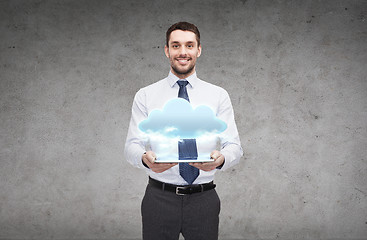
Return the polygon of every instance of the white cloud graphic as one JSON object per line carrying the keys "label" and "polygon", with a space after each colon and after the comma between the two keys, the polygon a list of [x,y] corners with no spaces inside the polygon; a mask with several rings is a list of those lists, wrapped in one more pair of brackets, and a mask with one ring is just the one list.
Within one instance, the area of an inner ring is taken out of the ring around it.
{"label": "white cloud graphic", "polygon": [[166,103],[162,110],[154,110],[149,114],[148,118],[139,124],[139,129],[148,135],[153,134],[160,134],[170,138],[182,138],[180,139],[195,138],[210,134],[217,134],[222,132],[227,128],[227,124],[223,121],[217,118],[212,110],[208,106],[202,105],[194,109],[189,102],[181,98],[175,98]]}

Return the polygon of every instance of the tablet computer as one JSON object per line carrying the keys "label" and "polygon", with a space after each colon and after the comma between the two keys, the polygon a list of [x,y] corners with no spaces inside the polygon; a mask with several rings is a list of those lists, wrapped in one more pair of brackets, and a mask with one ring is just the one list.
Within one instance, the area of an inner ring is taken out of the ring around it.
{"label": "tablet computer", "polygon": [[168,155],[158,155],[157,153],[157,158],[155,162],[167,162],[165,163],[172,162],[207,162],[214,161],[214,159],[210,158],[210,154],[203,154],[199,155],[197,149],[196,140],[194,139],[181,139],[178,143],[178,156],[174,154]]}
{"label": "tablet computer", "polygon": [[161,157],[161,158],[158,156],[155,161],[157,163],[172,163],[189,162],[209,162],[214,161],[214,159],[209,157],[199,157],[196,159],[181,159],[181,160],[176,157],[177,158],[171,157]]}

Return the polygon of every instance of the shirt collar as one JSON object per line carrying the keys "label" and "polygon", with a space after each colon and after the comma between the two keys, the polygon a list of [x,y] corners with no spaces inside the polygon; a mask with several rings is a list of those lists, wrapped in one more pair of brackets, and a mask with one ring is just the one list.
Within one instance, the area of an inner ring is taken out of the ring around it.
{"label": "shirt collar", "polygon": [[[170,71],[167,79],[170,86],[170,87],[174,87],[174,86],[180,78],[179,78]],[[198,79],[195,71],[193,74],[186,78],[186,79],[189,83],[189,84],[192,88],[197,85]]]}

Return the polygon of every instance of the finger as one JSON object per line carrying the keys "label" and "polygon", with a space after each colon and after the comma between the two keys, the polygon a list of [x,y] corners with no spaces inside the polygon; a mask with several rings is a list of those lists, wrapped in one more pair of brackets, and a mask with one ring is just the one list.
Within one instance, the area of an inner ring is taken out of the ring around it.
{"label": "finger", "polygon": [[202,163],[193,163],[189,164],[199,169],[204,171],[208,171],[208,170],[210,167],[209,163],[204,163],[200,162]]}
{"label": "finger", "polygon": [[159,173],[163,172],[176,165],[178,164],[176,163],[154,163],[153,166],[155,166],[151,169],[155,172]]}
{"label": "finger", "polygon": [[206,171],[211,171],[215,169],[216,168],[216,164],[214,160],[213,162],[196,163],[193,163],[193,166],[201,170]]}
{"label": "finger", "polygon": [[212,153],[211,158],[216,159],[219,157],[220,157],[221,154],[217,151],[216,151]]}
{"label": "finger", "polygon": [[156,157],[154,155],[150,155],[149,154],[148,159],[152,164],[155,163]]}
{"label": "finger", "polygon": [[190,162],[189,165],[196,167],[200,167],[204,164],[201,162]]}

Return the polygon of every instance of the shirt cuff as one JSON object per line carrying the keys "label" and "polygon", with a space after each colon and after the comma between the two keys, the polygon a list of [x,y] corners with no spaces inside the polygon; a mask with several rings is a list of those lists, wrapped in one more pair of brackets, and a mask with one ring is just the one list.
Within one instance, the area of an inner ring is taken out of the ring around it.
{"label": "shirt cuff", "polygon": [[224,163],[219,167],[221,167],[220,169],[221,171],[225,171],[229,168],[234,165],[233,158],[233,153],[232,155],[230,151],[225,151],[227,150],[223,149],[222,148],[221,153],[224,157],[225,159]]}
{"label": "shirt cuff", "polygon": [[[147,164],[146,166],[146,164],[143,160],[142,158],[141,161],[144,167],[147,167],[145,168],[150,169],[148,166]],[[145,151],[143,155],[147,153]]]}
{"label": "shirt cuff", "polygon": [[222,169],[223,165],[224,167],[225,160],[225,158],[223,162],[220,166],[216,167],[216,169],[220,169],[218,170]]}

